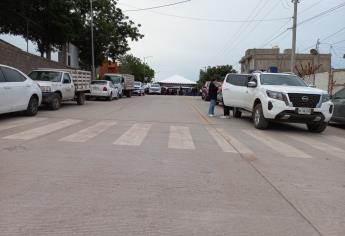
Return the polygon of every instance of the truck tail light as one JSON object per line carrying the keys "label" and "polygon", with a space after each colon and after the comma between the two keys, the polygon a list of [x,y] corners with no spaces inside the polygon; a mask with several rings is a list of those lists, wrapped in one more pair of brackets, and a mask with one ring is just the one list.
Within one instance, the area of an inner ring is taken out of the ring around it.
{"label": "truck tail light", "polygon": [[104,86],[103,91],[108,91],[107,87],[105,87]]}

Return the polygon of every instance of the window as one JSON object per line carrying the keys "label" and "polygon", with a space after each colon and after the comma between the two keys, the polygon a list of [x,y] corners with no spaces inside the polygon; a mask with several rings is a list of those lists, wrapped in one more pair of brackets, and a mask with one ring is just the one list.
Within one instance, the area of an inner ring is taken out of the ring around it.
{"label": "window", "polygon": [[2,82],[6,82],[5,79],[5,78],[2,72],[1,71],[0,69],[0,84]]}
{"label": "window", "polygon": [[43,71],[34,71],[30,73],[29,76],[32,80],[39,81],[43,81],[60,82],[61,80],[61,72],[57,72]]}
{"label": "window", "polygon": [[17,71],[9,68],[3,67],[1,69],[5,77],[7,83],[8,82],[22,82],[26,80],[26,78]]}
{"label": "window", "polygon": [[95,80],[90,83],[93,85],[106,85],[107,83],[107,81],[103,80]]}
{"label": "window", "polygon": [[63,83],[66,84],[70,84],[71,82],[71,80],[69,74],[65,73],[63,77]]}
{"label": "window", "polygon": [[345,99],[345,89],[343,89],[341,90],[336,93],[335,92],[334,99]]}
{"label": "window", "polygon": [[305,87],[307,86],[304,81],[297,76],[296,75],[278,74],[261,74],[260,76],[260,80],[262,85],[269,85],[288,86],[301,86]]}
{"label": "window", "polygon": [[242,75],[234,74],[232,75],[228,75],[226,79],[226,82],[236,86],[245,86],[243,87],[247,86],[248,80],[248,75]]}

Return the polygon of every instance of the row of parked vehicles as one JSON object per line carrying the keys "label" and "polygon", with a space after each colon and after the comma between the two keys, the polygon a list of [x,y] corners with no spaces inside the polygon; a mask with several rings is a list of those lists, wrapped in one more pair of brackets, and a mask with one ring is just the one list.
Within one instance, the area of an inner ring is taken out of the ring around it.
{"label": "row of parked vehicles", "polygon": [[[291,73],[270,73],[258,71],[251,74],[228,74],[221,86],[220,98],[222,103],[233,110],[234,117],[240,118],[243,111],[250,112],[252,115],[254,126],[259,129],[266,129],[272,121],[299,123],[305,123],[310,131],[319,133],[324,131],[330,121],[345,123],[345,88],[331,96],[325,91],[309,86],[299,77]],[[208,101],[207,86],[210,84],[206,84],[202,90],[202,98]]]}
{"label": "row of parked vehicles", "polygon": [[130,97],[134,94],[138,94],[138,82],[134,82],[134,75],[118,74],[105,74],[101,80],[97,80],[91,81],[91,73],[87,71],[64,69],[38,69],[31,72],[27,75],[19,70],[15,68],[4,65],[0,65],[0,114],[21,111],[30,116],[36,115],[41,104],[47,105],[50,109],[55,110],[59,109],[62,102],[69,101],[74,101],[79,105],[84,105],[87,98],[104,98],[108,100],[118,99],[124,96]]}

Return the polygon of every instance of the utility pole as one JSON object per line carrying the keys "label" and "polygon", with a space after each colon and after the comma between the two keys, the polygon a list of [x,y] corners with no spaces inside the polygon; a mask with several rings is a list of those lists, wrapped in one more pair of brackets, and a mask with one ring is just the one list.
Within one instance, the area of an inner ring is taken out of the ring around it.
{"label": "utility pole", "polygon": [[93,0],[90,0],[90,5],[91,11],[90,16],[91,14],[91,42],[92,58],[92,79],[93,81],[96,77],[95,76],[95,68],[94,51],[94,44],[93,27],[93,8],[92,6]]}
{"label": "utility pole", "polygon": [[320,57],[319,48],[320,44],[320,40],[319,37],[316,44],[317,56],[317,71],[319,74],[320,61]]}
{"label": "utility pole", "polygon": [[299,0],[292,0],[292,1],[294,4],[294,9],[293,24],[292,31],[293,29],[292,44],[291,61],[291,72],[294,72],[295,67],[296,63],[296,45],[297,27],[297,16],[298,6]]}

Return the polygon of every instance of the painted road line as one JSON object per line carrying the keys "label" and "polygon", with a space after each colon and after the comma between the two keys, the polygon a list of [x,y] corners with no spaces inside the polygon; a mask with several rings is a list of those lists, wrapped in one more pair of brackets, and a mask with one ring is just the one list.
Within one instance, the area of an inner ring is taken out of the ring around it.
{"label": "painted road line", "polygon": [[268,133],[257,131],[246,130],[242,132],[244,132],[254,138],[271,148],[277,152],[283,154],[283,155],[288,157],[305,158],[312,158],[311,156],[296,148],[283,142],[277,141],[276,138],[270,137]]}
{"label": "painted road line", "polygon": [[345,138],[344,138],[337,136],[324,136],[324,138],[325,138],[332,141],[340,143],[345,145]]}
{"label": "painted road line", "polygon": [[58,141],[71,142],[75,142],[79,143],[86,142],[102,133],[103,132],[115,125],[116,125],[116,122],[114,121],[102,121],[88,128],[82,130],[76,133],[69,136],[63,138]]}
{"label": "painted road line", "polygon": [[135,146],[140,146],[143,141],[147,135],[152,126],[152,124],[142,124],[136,123],[138,124],[135,124],[128,130],[119,138],[113,143],[116,145]]}
{"label": "painted road line", "polygon": [[48,134],[53,132],[70,126],[79,123],[83,121],[79,120],[71,119],[68,119],[50,124],[40,127],[32,129],[22,132],[18,133],[8,136],[4,137],[4,139],[12,139],[25,140],[29,140]]}
{"label": "painted road line", "polygon": [[227,142],[231,143],[233,147],[238,151],[236,152],[242,153],[240,154],[254,155],[254,152],[247,147],[247,146],[243,144],[237,139],[228,133],[223,129],[221,128],[217,128],[217,130],[227,141]]}
{"label": "painted road line", "polygon": [[171,149],[178,149],[193,150],[196,148],[195,147],[190,131],[188,127],[180,126],[171,126],[170,129],[169,140],[168,147]]}
{"label": "painted road line", "polygon": [[314,148],[324,152],[327,152],[327,154],[343,159],[345,159],[345,150],[339,148],[321,141],[317,140],[314,138],[312,138],[295,134],[297,135],[288,135],[290,138],[308,145]]}
{"label": "painted road line", "polygon": [[0,124],[0,131],[8,129],[16,128],[17,127],[26,125],[35,123],[36,122],[47,120],[47,118],[40,118],[35,117],[31,118],[27,118],[14,120],[15,121],[4,122]]}
{"label": "painted road line", "polygon": [[234,148],[223,136],[220,132],[217,132],[217,130],[213,128],[207,127],[209,128],[206,128],[209,133],[217,143],[221,149],[225,152],[230,153],[237,153],[237,152]]}

